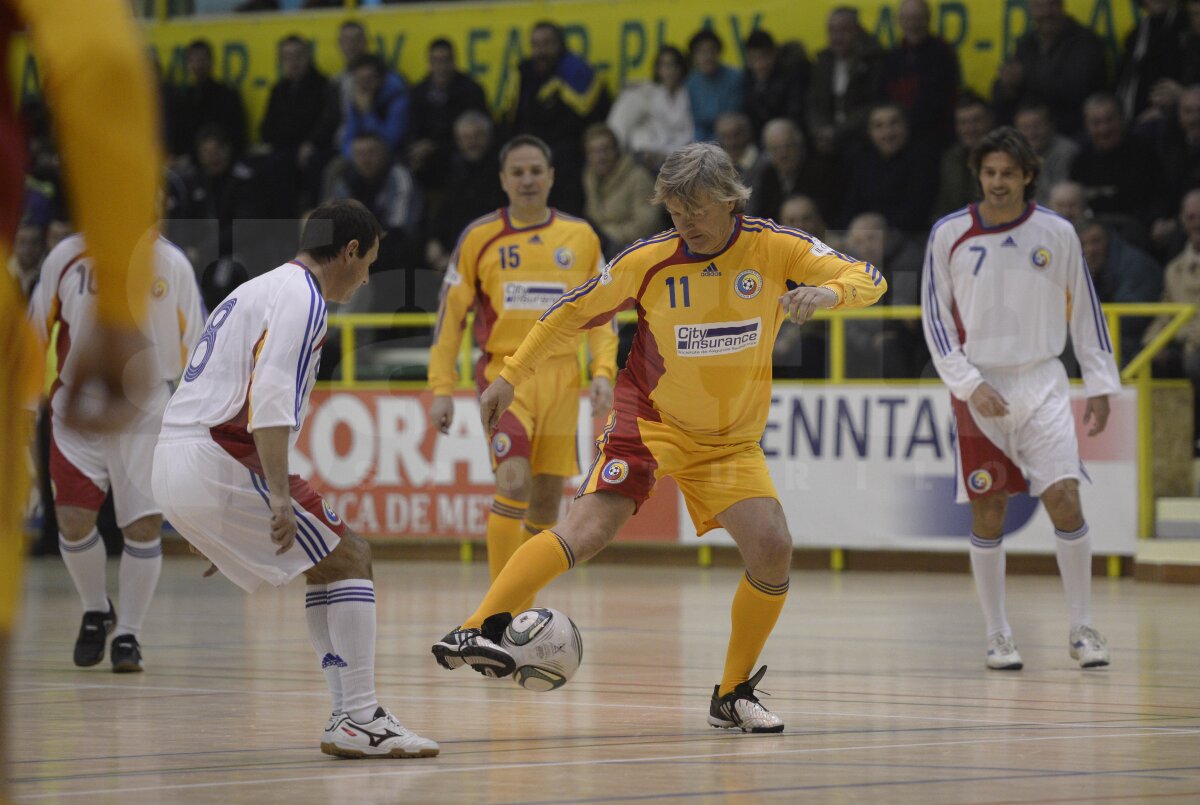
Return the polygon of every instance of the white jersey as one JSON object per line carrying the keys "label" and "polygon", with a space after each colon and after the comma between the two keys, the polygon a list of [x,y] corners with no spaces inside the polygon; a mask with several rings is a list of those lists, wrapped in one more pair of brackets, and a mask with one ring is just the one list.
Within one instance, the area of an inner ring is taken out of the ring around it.
{"label": "white jersey", "polygon": [[287,426],[292,429],[290,444],[294,445],[305,417],[326,333],[326,305],[316,278],[300,263],[294,260],[240,285],[212,312],[189,359],[180,384],[163,415],[163,438],[204,429],[225,446],[235,443],[247,452],[254,452],[251,434],[256,428]]}
{"label": "white jersey", "polygon": [[1120,391],[1120,380],[1105,319],[1072,224],[1048,209],[1031,203],[1023,214],[1011,223],[987,229],[973,204],[939,220],[931,230],[925,262],[921,302],[925,334],[937,372],[957,399],[969,400],[989,369],[1019,369],[1057,358],[1064,351],[1069,330],[1088,396],[1108,395]]}
{"label": "white jersey", "polygon": [[[74,380],[80,353],[73,344],[87,343],[95,337],[96,282],[94,269],[82,236],[77,234],[65,238],[48,255],[42,265],[40,278],[31,298],[28,316],[44,343],[54,334],[59,382],[54,390]],[[160,236],[155,244],[154,273],[148,315],[141,329],[153,346],[152,354],[145,356],[155,364],[151,370],[165,385],[179,380],[186,354],[199,338],[204,314],[194,271],[186,256],[170,241]]]}

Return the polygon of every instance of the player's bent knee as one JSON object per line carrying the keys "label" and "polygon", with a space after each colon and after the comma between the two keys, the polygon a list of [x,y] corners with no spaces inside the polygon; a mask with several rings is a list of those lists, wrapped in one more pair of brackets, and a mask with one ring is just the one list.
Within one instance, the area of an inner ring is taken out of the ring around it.
{"label": "player's bent knee", "polygon": [[364,538],[347,529],[342,536],[338,544],[331,553],[303,574],[311,584],[325,584],[350,579],[372,579],[372,574],[370,545]]}
{"label": "player's bent knee", "polygon": [[58,506],[55,511],[56,520],[61,536],[69,542],[77,542],[87,537],[95,525],[98,512],[74,506]]}
{"label": "player's bent knee", "polygon": [[126,540],[134,542],[151,542],[160,537],[163,518],[159,515],[152,515],[140,518],[122,529],[122,534]]}
{"label": "player's bent knee", "polygon": [[500,464],[496,469],[495,475],[497,492],[502,495],[511,499],[523,501],[528,501],[531,493],[531,474],[528,462],[522,459],[511,459]]}

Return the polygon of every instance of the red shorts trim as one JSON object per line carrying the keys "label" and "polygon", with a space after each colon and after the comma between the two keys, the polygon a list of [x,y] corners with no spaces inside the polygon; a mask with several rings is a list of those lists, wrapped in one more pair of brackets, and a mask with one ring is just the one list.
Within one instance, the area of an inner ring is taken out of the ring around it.
{"label": "red shorts trim", "polygon": [[1002,491],[1014,494],[1028,491],[1028,484],[1022,472],[1005,453],[983,434],[975,421],[968,405],[952,395],[951,399],[956,425],[959,463],[959,469],[969,500],[975,500]]}
{"label": "red shorts trim", "polygon": [[290,496],[296,503],[310,514],[319,519],[340,538],[345,534],[346,526],[334,510],[326,504],[322,497],[313,490],[306,480],[297,475],[289,475]]}
{"label": "red shorts trim", "polygon": [[529,435],[524,426],[516,416],[510,410],[506,410],[501,416],[491,440],[490,447],[493,470],[505,461],[512,458],[523,458],[529,461],[531,454],[531,443]]}
{"label": "red shorts trim", "polygon": [[71,506],[99,512],[107,494],[107,490],[100,489],[89,477],[71,463],[60,450],[52,432],[50,442],[50,457],[49,470],[54,489],[54,501],[56,506]]}
{"label": "red shorts trim", "polygon": [[637,509],[648,499],[656,481],[658,462],[642,439],[637,408],[621,398],[628,395],[620,395],[603,433],[596,441],[597,453],[576,497],[590,492],[603,491],[615,493],[633,500]]}

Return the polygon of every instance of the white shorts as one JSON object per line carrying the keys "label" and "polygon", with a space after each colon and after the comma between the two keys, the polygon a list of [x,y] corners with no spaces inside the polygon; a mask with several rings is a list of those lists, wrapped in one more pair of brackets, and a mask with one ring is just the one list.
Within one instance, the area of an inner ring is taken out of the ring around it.
{"label": "white shorts", "polygon": [[1024,478],[1005,477],[1020,473],[1028,478],[1028,490],[1032,496],[1039,497],[1055,482],[1066,479],[1079,479],[1083,473],[1069,393],[1069,384],[1065,369],[1058,359],[1016,371],[983,370],[983,378],[1007,401],[1009,413],[1002,417],[983,417],[970,405],[955,401],[958,447],[957,499],[960,504],[1003,488],[1013,492],[1024,491]]}
{"label": "white shorts", "polygon": [[170,524],[234,583],[251,593],[264,581],[280,587],[316,565],[337,546],[346,527],[309,485],[297,476],[291,476],[291,491],[298,528],[295,544],[285,552],[276,556],[277,547],[270,539],[271,515],[264,478],[238,461],[210,439],[171,440],[161,439],[154,454],[153,492]]}
{"label": "white shorts", "polygon": [[123,528],[146,516],[161,514],[161,510],[151,492],[151,471],[154,451],[160,427],[163,407],[152,412],[140,414],[121,432],[102,434],[84,433],[69,427],[54,413],[51,418],[50,473],[56,506],[73,506],[95,511],[100,509],[111,485],[117,525]]}

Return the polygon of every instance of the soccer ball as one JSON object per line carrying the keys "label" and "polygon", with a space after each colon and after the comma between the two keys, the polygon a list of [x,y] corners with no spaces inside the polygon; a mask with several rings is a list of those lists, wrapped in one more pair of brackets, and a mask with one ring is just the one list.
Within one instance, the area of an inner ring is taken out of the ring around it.
{"label": "soccer ball", "polygon": [[518,614],[505,629],[500,645],[514,656],[516,668],[512,676],[518,685],[530,690],[541,692],[557,689],[566,683],[578,668],[582,658],[582,640],[578,629],[568,616],[556,609],[535,607]]}

